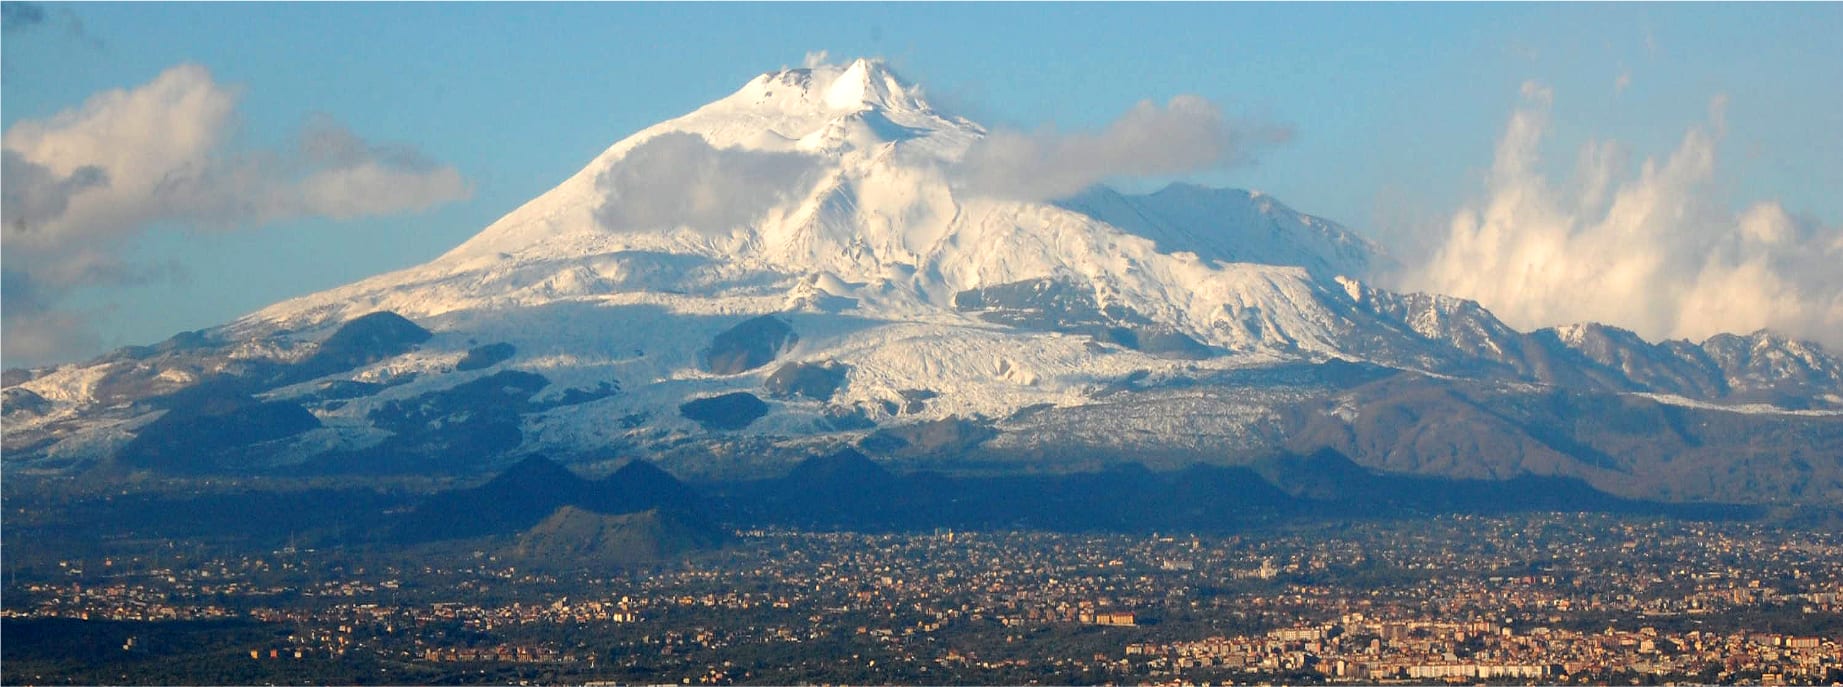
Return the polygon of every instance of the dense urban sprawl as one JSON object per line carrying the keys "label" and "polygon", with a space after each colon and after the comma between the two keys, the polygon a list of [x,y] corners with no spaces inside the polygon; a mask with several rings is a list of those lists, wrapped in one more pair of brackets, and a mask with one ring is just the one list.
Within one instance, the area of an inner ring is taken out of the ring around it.
{"label": "dense urban sprawl", "polygon": [[[287,548],[253,556],[173,548],[108,559],[62,561],[57,574],[7,581],[6,622],[66,633],[73,621],[110,629],[111,654],[91,668],[49,676],[77,681],[160,679],[134,666],[161,665],[161,633],[192,632],[223,678],[282,680],[667,682],[696,684],[830,682],[1023,683],[1387,682],[1832,684],[1843,677],[1843,535],[1742,523],[1694,523],[1587,515],[1535,515],[1302,525],[1229,537],[1022,532],[826,533],[774,530],[744,531],[724,550],[647,570],[521,569],[484,550],[392,555]],[[46,680],[30,659],[8,666],[7,682]]]}

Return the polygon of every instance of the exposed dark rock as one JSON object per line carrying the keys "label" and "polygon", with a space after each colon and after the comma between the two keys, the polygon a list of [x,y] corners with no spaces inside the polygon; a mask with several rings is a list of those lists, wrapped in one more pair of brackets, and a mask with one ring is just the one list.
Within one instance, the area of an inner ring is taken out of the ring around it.
{"label": "exposed dark rock", "polygon": [[1024,421],[1044,411],[1050,410],[1056,407],[1053,403],[1039,403],[1028,405],[1019,409],[1005,418],[1006,422],[1012,423]]}
{"label": "exposed dark rock", "polygon": [[696,399],[680,405],[680,412],[683,416],[696,422],[709,431],[742,429],[766,414],[769,408],[767,404],[752,394],[745,392],[736,392],[717,396]]}
{"label": "exposed dark rock", "polygon": [[212,472],[217,470],[247,468],[249,463],[265,457],[261,444],[292,436],[321,426],[319,420],[298,404],[280,401],[262,402],[250,397],[231,395],[216,396],[196,395],[187,404],[174,406],[159,418],[142,427],[135,436],[117,455],[117,460],[128,466],[182,473]]}
{"label": "exposed dark rock", "polygon": [[516,347],[509,343],[502,342],[478,346],[470,349],[462,359],[456,363],[455,371],[466,371],[484,369],[509,359],[516,353]]}
{"label": "exposed dark rock", "polygon": [[766,379],[763,386],[772,397],[783,398],[798,396],[821,401],[829,401],[844,382],[850,369],[846,364],[829,363],[790,363],[783,365]]}
{"label": "exposed dark rock", "polygon": [[833,431],[852,431],[875,428],[877,424],[860,407],[844,407],[835,406],[827,408],[825,416],[821,421],[826,429]]}
{"label": "exposed dark rock", "polygon": [[1045,278],[974,288],[954,294],[955,309],[968,312],[979,312],[984,320],[1027,329],[1045,331],[1074,331],[1095,332],[1122,322],[1144,320],[1130,311],[1114,304],[1103,309],[1097,304],[1092,287],[1069,279]]}
{"label": "exposed dark rock", "polygon": [[100,357],[101,361],[134,361],[145,360],[158,356],[170,356],[171,354],[212,349],[220,347],[222,343],[213,340],[202,330],[180,332],[159,343],[152,345],[132,345],[122,347]]}
{"label": "exposed dark rock", "polygon": [[383,382],[364,382],[353,380],[337,379],[321,382],[315,392],[300,400],[306,404],[317,404],[320,409],[328,411],[335,411],[347,405],[349,400],[373,396],[389,388],[409,383],[415,380],[417,376],[414,372],[394,376]]}
{"label": "exposed dark rock", "polygon": [[595,388],[569,388],[553,399],[535,403],[531,407],[530,412],[540,412],[555,408],[581,404],[615,396],[620,394],[621,387],[618,381],[611,380],[598,383]]}
{"label": "exposed dark rock", "polygon": [[20,368],[8,368],[0,373],[0,388],[9,388],[31,380],[35,378],[35,373],[31,370]]}
{"label": "exposed dark rock", "polygon": [[938,392],[926,389],[905,389],[898,392],[904,401],[900,409],[903,414],[914,414],[922,412],[926,409],[926,402],[939,396]]}
{"label": "exposed dark rock", "polygon": [[347,458],[340,467],[361,471],[412,469],[417,464],[438,458],[453,469],[485,463],[522,444],[521,415],[533,411],[532,397],[550,384],[547,378],[537,374],[509,369],[446,389],[427,393],[412,398],[390,401],[371,411],[366,417],[376,426],[394,434],[378,446]]}
{"label": "exposed dark rock", "polygon": [[784,350],[798,340],[798,336],[787,323],[773,316],[764,315],[746,320],[715,336],[711,345],[703,354],[705,370],[719,374],[736,374],[760,367],[771,362]]}
{"label": "exposed dark rock", "polygon": [[1214,356],[1219,352],[1181,332],[1165,328],[1149,327],[1135,332],[1138,344],[1135,348],[1145,353],[1164,358],[1191,360],[1203,360]]}
{"label": "exposed dark rock", "polygon": [[1119,379],[1113,380],[1104,385],[1085,391],[1086,395],[1091,398],[1100,399],[1119,394],[1140,390],[1144,381],[1150,377],[1150,370],[1136,370]]}
{"label": "exposed dark rock", "polygon": [[292,381],[302,381],[353,369],[403,354],[432,337],[431,333],[402,316],[386,311],[368,314],[344,323],[306,359],[291,367],[286,377]]}
{"label": "exposed dark rock", "polygon": [[346,380],[330,380],[320,384],[318,389],[311,398],[318,401],[325,401],[346,400],[371,396],[389,387],[387,384]]}
{"label": "exposed dark rock", "polygon": [[864,450],[887,455],[907,457],[918,457],[934,455],[949,455],[972,449],[997,435],[996,431],[986,423],[954,417],[937,420],[883,428],[862,440],[859,445]]}
{"label": "exposed dark rock", "polygon": [[253,395],[291,382],[282,376],[288,365],[270,360],[228,360],[227,352],[207,351],[155,357],[144,361],[108,363],[94,390],[96,401],[102,404],[147,403],[157,407],[173,406],[162,396],[211,395]]}
{"label": "exposed dark rock", "polygon": [[18,415],[40,416],[49,411],[52,406],[51,402],[36,393],[24,388],[6,387],[4,391],[0,391],[0,413],[7,417]]}
{"label": "exposed dark rock", "polygon": [[954,294],[954,307],[964,312],[977,312],[983,320],[1028,330],[1058,332],[1085,335],[1095,340],[1162,357],[1180,359],[1203,359],[1215,355],[1217,351],[1176,330],[1156,325],[1139,313],[1118,304],[1099,305],[1091,286],[1067,278],[1043,278],[971,289]]}

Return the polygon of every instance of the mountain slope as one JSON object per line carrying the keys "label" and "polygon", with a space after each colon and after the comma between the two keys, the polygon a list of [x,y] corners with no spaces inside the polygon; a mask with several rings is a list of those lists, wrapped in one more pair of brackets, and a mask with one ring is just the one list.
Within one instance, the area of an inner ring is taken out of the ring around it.
{"label": "mountain slope", "polygon": [[1190,252],[1207,261],[1301,266],[1320,280],[1339,276],[1358,277],[1385,271],[1395,266],[1380,246],[1333,222],[1296,212],[1266,194],[1230,189],[1212,189],[1177,183],[1148,195],[1127,195],[1106,187],[1096,187],[1057,204],[1126,231],[1153,240],[1163,253]]}
{"label": "mountain slope", "polygon": [[[973,469],[1066,467],[1083,461],[1242,462],[1276,450],[1336,446],[1367,467],[1502,478],[1598,461],[1592,428],[1562,420],[1595,404],[1562,405],[1562,419],[1461,400],[1440,384],[1456,379],[1533,403],[1563,389],[1617,404],[1629,399],[1733,417],[1734,428],[1765,434],[1759,470],[1832,472],[1843,449],[1776,445],[1830,436],[1843,404],[1843,365],[1815,346],[1760,334],[1657,344],[1599,324],[1517,333],[1477,304],[1436,295],[1387,293],[1363,281],[1390,258],[1354,232],[1254,193],[1179,185],[1137,197],[1099,188],[1053,204],[985,196],[960,184],[954,167],[987,133],[977,124],[940,112],[880,62],[763,73],[726,98],[618,141],[577,173],[432,262],[276,304],[226,325],[80,364],[7,376],[5,448],[9,465],[62,471],[122,458],[132,468],[170,469],[163,457],[183,449],[187,428],[205,427],[203,470],[392,472],[493,470],[539,451],[567,459],[619,452],[654,457],[684,475],[772,472],[808,454],[847,446],[925,467],[963,462]],[[1391,377],[1404,419],[1365,424],[1344,416],[1383,406],[1351,400]],[[1577,476],[1625,495],[1647,495],[1661,485],[1585,469]],[[1766,486],[1716,490],[1673,485],[1675,495],[1767,499]],[[212,430],[254,410],[275,426],[240,437]],[[1670,432],[1668,413],[1644,416],[1629,433]],[[1646,459],[1665,463],[1697,446],[1667,442]],[[1505,445],[1526,458],[1498,466],[1487,450]],[[1805,499],[1832,493],[1821,479]],[[1795,418],[1799,432],[1768,431]]]}

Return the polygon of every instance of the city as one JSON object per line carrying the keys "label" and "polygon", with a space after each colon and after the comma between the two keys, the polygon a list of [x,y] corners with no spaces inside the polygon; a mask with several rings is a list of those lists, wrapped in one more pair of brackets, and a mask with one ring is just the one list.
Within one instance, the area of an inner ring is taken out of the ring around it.
{"label": "city", "polygon": [[[242,555],[159,547],[118,557],[61,561],[56,574],[7,581],[8,680],[159,682],[165,661],[203,681],[758,683],[1357,683],[1832,684],[1843,677],[1843,535],[1742,523],[1699,523],[1582,514],[1499,516],[1443,516],[1426,521],[1319,522],[1223,537],[998,531],[891,534],[746,530],[722,550],[637,570],[527,570],[465,547],[371,554],[290,548]],[[110,628],[109,651],[80,670],[37,660],[14,637],[52,637],[71,618]]]}

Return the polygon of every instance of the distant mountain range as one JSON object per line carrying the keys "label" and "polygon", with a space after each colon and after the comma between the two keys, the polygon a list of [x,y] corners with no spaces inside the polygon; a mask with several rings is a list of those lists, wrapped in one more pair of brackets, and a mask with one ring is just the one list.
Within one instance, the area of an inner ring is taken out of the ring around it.
{"label": "distant mountain range", "polygon": [[1229,532],[1298,519],[1419,517],[1450,514],[1497,515],[1522,512],[1573,511],[1710,519],[1747,518],[1763,514],[1758,507],[1647,502],[1611,496],[1574,479],[1524,476],[1506,480],[1456,480],[1387,474],[1361,467],[1335,451],[1273,456],[1249,466],[1196,466],[1161,473],[1130,462],[1087,472],[956,477],[930,471],[897,475],[851,447],[805,459],[780,477],[703,484],[695,489],[643,461],[634,461],[604,480],[588,481],[546,458],[528,458],[483,485],[431,495],[393,522],[399,541],[432,542],[496,537],[513,541],[500,555],[533,564],[634,566],[650,564],[722,546],[730,538],[710,522],[813,530],[898,531],[1014,529],[1135,532],[1158,531]]}
{"label": "distant mountain range", "polygon": [[[1474,301],[1378,289],[1369,279],[1394,260],[1357,233],[1258,193],[1180,185],[1138,196],[1098,187],[1055,203],[1004,199],[964,186],[954,171],[987,130],[936,109],[880,62],[763,73],[730,96],[617,142],[575,175],[432,262],[277,304],[230,323],[73,365],[5,372],[4,447],[8,475],[113,470],[200,474],[474,474],[516,467],[503,478],[555,484],[552,500],[424,506],[532,533],[520,547],[549,547],[539,530],[599,532],[616,540],[636,524],[601,518],[636,512],[569,473],[519,461],[541,452],[567,463],[637,455],[687,476],[741,483],[791,476],[824,486],[828,469],[854,486],[827,501],[846,505],[886,488],[897,505],[927,481],[1086,472],[1124,463],[1197,471],[1169,488],[1221,486],[1257,503],[1273,498],[1236,470],[1301,472],[1321,477],[1258,480],[1350,495],[1436,488],[1421,480],[1466,480],[1467,490],[1509,500],[1536,491],[1644,501],[1806,504],[1843,502],[1843,363],[1817,346],[1761,332],[1657,343],[1600,323],[1517,332]],[[1344,459],[1272,462],[1331,451]],[[1379,483],[1339,487],[1357,474]],[[1169,480],[1160,473],[1107,479]]]}

